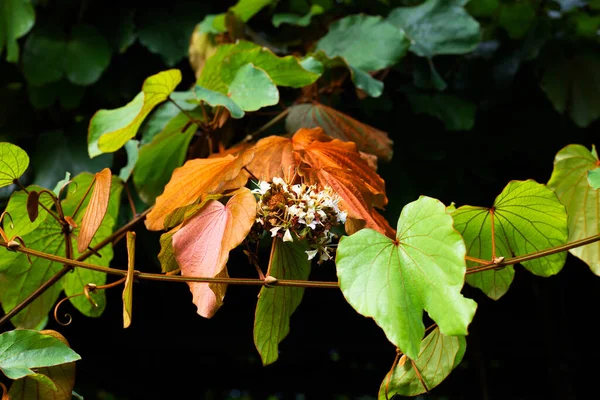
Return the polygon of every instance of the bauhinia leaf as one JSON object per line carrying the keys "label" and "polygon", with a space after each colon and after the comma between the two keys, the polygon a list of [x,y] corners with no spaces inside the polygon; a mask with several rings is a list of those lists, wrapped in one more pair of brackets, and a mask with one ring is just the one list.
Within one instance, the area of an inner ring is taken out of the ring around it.
{"label": "bauhinia leaf", "polygon": [[146,79],[142,87],[142,91],[129,103],[123,107],[111,110],[100,110],[95,113],[90,122],[88,133],[88,153],[92,158],[104,153],[114,152],[122,147],[128,141],[134,137],[143,121],[156,105],[166,100],[181,81],[181,73],[177,68],[161,72]]}
{"label": "bauhinia leaf", "polygon": [[289,132],[295,132],[302,128],[312,128],[319,127],[323,129],[324,133],[331,137],[346,141],[354,142],[359,150],[375,155],[380,158],[387,161],[391,160],[393,153],[393,141],[390,140],[387,133],[365,124],[351,117],[332,108],[319,103],[308,103],[291,106],[286,121],[286,130]]}
{"label": "bauhinia leaf", "polygon": [[29,157],[25,151],[18,146],[7,142],[0,142],[0,187],[11,185],[15,179],[20,178],[27,169],[29,165]]}
{"label": "bauhinia leaf", "polygon": [[424,335],[423,313],[424,309],[438,325],[442,333],[450,336],[467,335],[467,328],[475,313],[476,303],[460,294],[464,282],[466,250],[461,235],[452,227],[452,219],[441,202],[423,195],[419,199],[405,206],[399,218],[396,239],[391,239],[371,229],[363,229],[350,236],[343,236],[340,240],[336,256],[336,266],[341,290],[347,301],[362,315],[373,318],[384,331],[388,339],[411,359],[416,360],[419,356],[421,341]]}
{"label": "bauhinia leaf", "polygon": [[103,219],[106,214],[109,202],[112,178],[111,170],[106,168],[95,174],[94,182],[94,186],[91,197],[82,220],[78,237],[77,246],[78,251],[82,253],[87,249],[91,241],[102,222]]}
{"label": "bauhinia leaf", "polygon": [[126,328],[130,327],[132,316],[132,303],[133,285],[135,266],[135,239],[136,235],[135,232],[128,231],[126,235],[127,239],[128,269],[122,297],[123,303],[123,327]]}
{"label": "bauhinia leaf", "polygon": [[[556,194],[561,203],[565,206],[568,216],[568,240],[573,241],[600,234],[600,221],[598,217],[600,206],[600,192],[589,185],[587,179],[588,171],[595,172],[600,164],[594,147],[592,152],[582,145],[576,144],[570,144],[561,149],[555,156],[553,172],[547,184]],[[583,246],[574,248],[568,251],[588,265],[594,274],[600,275],[600,241]]]}
{"label": "bauhinia leaf", "polygon": [[32,330],[21,329],[6,332],[0,335],[0,369],[9,379],[18,379],[26,376],[35,374],[32,368],[52,366],[67,363],[81,359],[81,357],[60,340],[53,336],[45,334]]}
{"label": "bauhinia leaf", "polygon": [[[209,200],[199,212],[191,218],[184,221],[183,225],[173,236],[173,248],[183,276],[214,277],[226,275],[226,265],[230,251],[242,243],[249,232],[255,220],[256,214],[256,200],[250,190],[246,188],[242,188],[231,197],[225,206],[217,200]],[[226,289],[226,284],[214,284],[190,282],[189,286],[193,296],[193,301],[198,308],[198,314],[206,318],[211,318],[222,304]]]}
{"label": "bauhinia leaf", "polygon": [[[496,247],[494,256],[509,258],[513,256],[521,256],[567,243],[567,214],[564,207],[553,192],[547,187],[532,180],[510,182],[496,199],[492,208],[466,206],[460,207],[452,213],[455,223],[455,228],[462,234],[468,249],[468,255],[477,258],[492,261],[492,231]],[[491,298],[498,299],[507,291],[514,275],[513,267],[507,266],[505,271],[484,271],[476,274],[479,278],[468,276],[467,283],[479,288]],[[529,271],[540,276],[550,276],[559,272],[563,267],[567,252],[563,252],[523,262],[522,265]]]}
{"label": "bauhinia leaf", "polygon": [[[405,396],[417,396],[426,392],[439,385],[462,360],[466,349],[466,340],[464,336],[445,336],[437,327],[423,339],[417,359],[410,361],[403,355],[398,364],[391,373],[387,374],[381,384],[378,397],[379,400],[391,399],[394,395]],[[427,387],[422,386],[421,378]]]}
{"label": "bauhinia leaf", "polygon": [[[215,193],[226,184],[235,182],[235,186],[240,187],[244,186],[247,180],[247,175],[240,174],[241,168],[247,164],[253,158],[253,153],[246,152],[235,157],[231,155],[204,159],[195,159],[187,161],[183,166],[174,170],[171,180],[165,187],[164,192],[156,200],[156,204],[145,220],[146,227],[151,230],[161,230],[166,228],[163,223],[168,214],[180,207],[186,206],[195,202],[201,195]],[[239,181],[238,177],[244,178]]]}
{"label": "bauhinia leaf", "polygon": [[[275,285],[274,287],[263,286],[260,292],[255,314],[254,331],[254,342],[265,366],[276,361],[278,357],[278,345],[289,333],[291,316],[301,302],[304,291],[303,287],[280,286]],[[309,276],[311,263],[306,256],[306,247],[299,241],[286,242],[276,237],[273,242],[273,248],[268,271],[268,275],[278,279],[307,280]]]}
{"label": "bauhinia leaf", "polygon": [[[29,376],[17,380],[13,382],[10,388],[9,395],[10,400],[71,400],[73,396],[72,392],[74,387],[76,370],[75,361],[47,367],[36,368],[36,373],[47,378],[52,382],[53,386],[47,384]],[[67,340],[58,332],[51,330],[42,330],[41,334],[52,336],[69,346]]]}

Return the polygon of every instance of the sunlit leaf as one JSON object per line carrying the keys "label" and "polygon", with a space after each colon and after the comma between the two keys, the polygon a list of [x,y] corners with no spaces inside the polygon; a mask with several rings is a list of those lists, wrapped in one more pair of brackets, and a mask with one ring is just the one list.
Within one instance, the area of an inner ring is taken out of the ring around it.
{"label": "sunlit leaf", "polygon": [[410,39],[410,50],[421,57],[432,57],[438,54],[463,54],[473,51],[477,46],[480,40],[480,34],[479,23],[468,14],[464,8],[467,0],[428,0],[418,5],[410,7],[398,7],[389,14],[386,21],[394,25],[404,32]]}
{"label": "sunlit leaf", "polygon": [[589,185],[595,190],[599,189],[600,187],[600,169],[589,170],[587,176]]}
{"label": "sunlit leaf", "polygon": [[259,140],[253,147],[254,156],[251,162],[247,165],[247,169],[257,178],[264,181],[271,182],[274,177],[288,178],[294,175],[297,167],[297,162],[294,156],[291,139],[278,136],[270,136]]}
{"label": "sunlit leaf", "polygon": [[[183,276],[212,277],[223,276],[226,271],[226,265],[230,251],[242,243],[253,225],[256,215],[256,200],[248,188],[242,188],[231,197],[225,206],[217,200],[209,200],[200,211],[190,219],[186,220],[183,225],[173,236],[173,248]],[[211,318],[221,305],[225,294],[226,284],[214,284],[190,282],[189,286],[193,296],[193,301],[198,308],[198,313],[206,318]]]}
{"label": "sunlit leaf", "polygon": [[24,330],[13,330],[0,334],[0,369],[9,379],[18,379],[35,373],[32,368],[44,367],[57,365],[79,360],[81,357],[60,340],[55,337],[35,331],[22,329]]}
{"label": "sunlit leaf", "polygon": [[277,104],[279,101],[279,93],[277,88],[265,71],[254,66],[249,63],[238,69],[236,75],[229,85],[228,94],[232,101],[238,104],[241,109],[247,111],[255,111],[263,107]]}
{"label": "sunlit leaf", "polygon": [[103,153],[114,152],[123,146],[126,142],[134,137],[143,121],[156,105],[166,100],[181,80],[181,72],[176,69],[161,72],[146,79],[142,87],[142,91],[129,103],[123,107],[111,110],[100,110],[95,113],[90,122],[88,133],[88,153],[92,158]]}
{"label": "sunlit leaf", "polygon": [[71,178],[71,173],[67,171],[65,174],[65,178],[59,181],[58,181],[53,190],[53,193],[58,197],[61,192],[61,191],[69,182]]}
{"label": "sunlit leaf", "polygon": [[7,142],[0,142],[0,187],[8,186],[12,184],[14,180],[20,178],[27,169],[30,161],[29,157],[25,151],[18,146]]}
{"label": "sunlit leaf", "polygon": [[[445,336],[437,327],[426,336],[421,343],[418,358],[413,361],[415,365],[403,355],[401,360],[393,371],[392,376],[389,372],[381,383],[378,398],[380,400],[391,399],[393,395],[406,396],[418,396],[439,385],[462,360],[466,349],[466,340],[464,336]],[[415,370],[415,366],[428,388],[424,388]]]}
{"label": "sunlit leaf", "polygon": [[198,79],[207,59],[215,53],[217,49],[217,45],[212,34],[203,32],[199,28],[200,24],[199,23],[193,32],[190,40],[190,44],[188,49],[190,65],[195,72],[196,79]]}
{"label": "sunlit leaf", "polygon": [[171,101],[165,102],[157,106],[144,121],[139,130],[141,136],[140,145],[149,144],[156,135],[166,129],[167,125],[176,117],[182,115],[182,110],[188,112],[192,111],[198,107],[194,92],[190,91],[174,91],[169,96]]}
{"label": "sunlit leaf", "polygon": [[126,235],[127,239],[128,269],[122,297],[123,303],[123,327],[126,328],[130,327],[132,316],[132,305],[133,285],[135,265],[135,239],[136,235],[135,232],[128,231]]}
{"label": "sunlit leaf", "polygon": [[[145,223],[146,227],[151,230],[161,230],[169,227],[162,226],[166,216],[176,209],[194,203],[201,195],[215,193],[230,181],[234,181],[240,174],[241,168],[251,160],[253,155],[244,153],[240,156],[231,156],[188,160],[183,166],[175,169],[169,182],[165,187],[163,193],[156,198],[155,206],[147,216]],[[247,180],[243,180],[238,187],[244,186]]]}
{"label": "sunlit leaf", "polygon": [[447,130],[452,131],[469,130],[473,128],[475,122],[476,106],[473,102],[456,96],[441,93],[439,94],[411,94],[407,96],[414,113],[419,114],[425,114],[437,118],[443,122]]}
{"label": "sunlit leaf", "polygon": [[365,124],[347,115],[332,108],[319,103],[309,103],[291,106],[289,113],[286,119],[286,130],[289,132],[295,132],[301,128],[310,128],[321,127],[327,135],[341,140],[354,142],[359,150],[375,155],[384,160],[388,161],[392,158],[393,150],[392,146],[393,142],[389,138],[387,133]]}
{"label": "sunlit leaf", "polygon": [[[24,191],[15,191],[11,196],[8,204],[5,210],[10,216],[10,218],[5,218],[3,222],[3,228],[8,237],[23,236],[36,229],[39,225],[43,223],[49,214],[42,208],[38,208],[38,216],[33,222],[29,218],[26,205],[28,196]],[[48,208],[52,206],[53,202],[52,198],[44,193],[39,199],[39,203]],[[31,185],[26,188],[30,192],[39,191],[44,189],[38,186]]]}
{"label": "sunlit leaf", "polygon": [[95,174],[92,194],[81,223],[77,243],[77,249],[81,254],[86,250],[99,227],[107,211],[109,200],[112,178],[111,170],[107,168]]}
{"label": "sunlit leaf", "polygon": [[206,102],[208,104],[213,107],[222,106],[228,109],[232,118],[238,119],[243,117],[245,113],[243,109],[234,101],[229,96],[219,92],[214,91],[204,88],[200,86],[195,87],[196,98],[200,101]]}
{"label": "sunlit leaf", "polygon": [[[48,378],[52,382],[53,386],[42,383],[37,379],[33,379],[30,375],[12,382],[9,393],[11,400],[71,400],[75,379],[75,374],[76,370],[75,361],[47,367],[36,368],[37,374]],[[69,346],[67,340],[58,332],[51,330],[42,330],[41,334],[53,336],[64,343]]]}
{"label": "sunlit leaf", "polygon": [[19,58],[19,46],[17,40],[29,32],[35,22],[35,10],[30,0],[5,0],[0,8],[0,55],[6,50],[6,60],[12,63],[16,63]]}
{"label": "sunlit leaf", "polygon": [[[278,357],[278,345],[288,334],[290,330],[290,320],[291,316],[301,302],[304,291],[303,287],[280,286],[275,285],[274,287],[263,287],[260,292],[255,314],[254,331],[254,342],[264,365],[270,364],[276,361]],[[308,259],[306,252],[307,248],[299,241],[285,242],[276,237],[273,244],[274,248],[269,264],[268,275],[277,279],[288,280],[308,280],[311,263]]]}
{"label": "sunlit leaf", "polygon": [[[568,216],[568,240],[573,241],[600,234],[600,222],[598,218],[600,206],[600,193],[588,184],[587,177],[588,171],[596,171],[600,163],[594,148],[592,152],[582,145],[576,144],[570,144],[561,149],[555,156],[552,174],[547,184],[549,188],[553,190],[566,208]],[[600,275],[600,241],[571,249],[568,251],[583,261],[588,265],[594,274]]]}
{"label": "sunlit leaf", "polygon": [[467,327],[475,314],[476,302],[461,296],[466,266],[464,257],[466,252],[462,236],[452,227],[452,217],[447,213],[443,204],[435,199],[422,196],[419,199],[405,206],[399,218],[396,239],[391,239],[371,229],[363,229],[350,236],[343,236],[340,240],[336,256],[336,267],[341,289],[347,301],[362,315],[373,318],[383,330],[389,340],[411,359],[417,359],[424,334],[423,311],[427,311],[429,315],[438,325],[443,335],[467,335]]}

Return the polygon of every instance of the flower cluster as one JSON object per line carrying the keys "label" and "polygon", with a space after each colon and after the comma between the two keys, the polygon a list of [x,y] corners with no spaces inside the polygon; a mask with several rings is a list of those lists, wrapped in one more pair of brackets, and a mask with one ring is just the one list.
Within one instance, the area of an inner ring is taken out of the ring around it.
{"label": "flower cluster", "polygon": [[346,217],[346,212],[339,209],[338,204],[341,198],[328,186],[318,192],[316,185],[296,184],[290,185],[280,178],[274,177],[272,183],[261,181],[257,183],[257,188],[252,191],[258,196],[257,217],[255,226],[259,229],[265,231],[270,231],[272,237],[279,236],[285,241],[293,241],[295,236],[300,240],[306,239],[310,246],[310,250],[306,251],[309,261],[319,255],[318,262],[321,263],[332,258],[330,253],[333,240],[336,236],[330,231],[332,227],[345,223]]}

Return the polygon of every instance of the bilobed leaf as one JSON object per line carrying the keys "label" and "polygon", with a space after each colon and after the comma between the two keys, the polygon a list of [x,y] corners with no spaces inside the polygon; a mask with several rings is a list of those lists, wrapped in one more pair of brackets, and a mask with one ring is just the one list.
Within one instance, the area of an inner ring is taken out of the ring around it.
{"label": "bilobed leaf", "polygon": [[[46,377],[52,382],[52,386],[30,376],[19,379],[13,382],[9,392],[10,400],[71,400],[75,381],[75,374],[76,370],[75,361],[70,362],[53,366],[36,368],[37,375]],[[58,332],[51,330],[42,330],[41,334],[53,336],[64,343],[69,346],[67,340]]]}
{"label": "bilobed leaf", "polygon": [[238,119],[243,117],[245,113],[243,109],[236,102],[232,100],[229,96],[222,93],[207,89],[200,86],[196,86],[195,91],[197,99],[206,103],[213,107],[222,106],[228,109],[232,118]]}
{"label": "bilobed leaf", "polygon": [[475,120],[476,110],[476,105],[470,101],[456,96],[445,94],[409,94],[408,99],[415,114],[425,114],[437,118],[443,122],[447,130],[452,131],[469,130],[473,128]]}
{"label": "bilobed leaf", "polygon": [[[260,292],[255,314],[254,331],[254,342],[264,365],[270,364],[276,361],[278,357],[278,345],[289,333],[291,316],[301,302],[304,291],[303,287],[280,286],[275,285],[274,287],[263,286]],[[285,242],[276,237],[273,244],[274,248],[269,264],[268,275],[277,279],[296,280],[308,280],[311,263],[308,259],[306,252],[307,248],[299,241]]]}
{"label": "bilobed leaf", "polygon": [[294,175],[298,163],[294,157],[292,143],[291,139],[278,136],[269,136],[258,141],[253,147],[254,156],[252,160],[246,167],[257,178],[264,181],[271,182],[274,177],[288,178]]}
{"label": "bilobed leaf", "polygon": [[82,253],[86,250],[99,227],[107,211],[109,200],[112,178],[111,170],[106,168],[95,174],[94,182],[94,186],[91,197],[82,220],[78,237],[77,246],[78,251]]}
{"label": "bilobed leaf", "polygon": [[[592,152],[580,144],[570,144],[561,149],[555,156],[552,174],[547,184],[556,194],[561,202],[566,208],[568,216],[568,241],[574,241],[595,235],[600,234],[600,221],[598,217],[600,210],[600,192],[589,185],[586,177],[589,171],[597,171],[599,163],[594,147]],[[600,243],[597,242],[571,249],[568,251],[586,263],[594,274],[600,275]]]}
{"label": "bilobed leaf", "polygon": [[19,58],[19,46],[17,40],[29,32],[35,22],[35,10],[30,0],[6,0],[0,8],[0,55],[6,50],[6,61],[16,63]]}
{"label": "bilobed leaf", "polygon": [[[242,188],[231,197],[225,206],[217,200],[209,200],[200,211],[191,218],[184,221],[183,225],[173,236],[173,247],[177,261],[181,268],[182,276],[213,277],[221,276],[226,273],[226,265],[230,251],[242,243],[253,225],[256,215],[256,200],[248,188]],[[198,314],[210,319],[222,304],[226,289],[226,284],[214,284],[190,282],[189,286],[193,296],[193,301],[198,308]]]}
{"label": "bilobed leaf", "polygon": [[375,155],[380,158],[387,161],[391,160],[393,152],[393,141],[390,140],[387,133],[365,124],[347,115],[332,108],[319,103],[307,103],[291,106],[286,121],[286,130],[289,132],[295,132],[301,128],[313,128],[318,127],[322,128],[327,135],[344,141],[350,141],[355,143],[359,151],[363,151]]}
{"label": "bilobed leaf", "polygon": [[132,303],[133,285],[135,265],[135,239],[136,235],[135,232],[129,231],[126,233],[128,261],[128,269],[122,297],[123,301],[123,327],[126,328],[130,327],[132,316]]}
{"label": "bilobed leaf", "polygon": [[425,332],[423,321],[423,310],[427,311],[429,315],[439,326],[441,333],[450,336],[467,335],[467,327],[475,314],[476,302],[461,296],[466,266],[464,257],[466,250],[461,235],[452,227],[452,217],[447,213],[443,204],[435,199],[423,196],[404,207],[399,218],[396,239],[391,239],[371,229],[363,229],[350,236],[343,236],[340,240],[336,256],[336,266],[341,290],[347,301],[362,315],[373,318],[383,330],[389,340],[411,359],[416,360],[419,355],[421,343]]}
{"label": "bilobed leaf", "polygon": [[386,21],[394,25],[404,32],[410,40],[410,51],[422,57],[432,57],[439,54],[463,54],[473,51],[480,41],[480,30],[479,23],[468,14],[464,8],[467,0],[428,0],[418,5],[410,7],[398,7],[389,14]]}
{"label": "bilobed leaf", "polygon": [[8,186],[12,184],[14,180],[20,178],[27,169],[30,161],[29,157],[25,151],[18,146],[7,142],[0,142],[0,187]]}
{"label": "bilobed leaf", "polygon": [[[382,400],[391,399],[394,395],[405,396],[418,396],[439,385],[461,361],[466,350],[466,340],[464,336],[445,336],[437,327],[426,336],[421,343],[418,358],[413,360],[414,366],[404,355],[392,372],[387,374],[380,387],[378,399]],[[424,388],[414,368],[418,368],[418,373],[428,387]]]}
{"label": "bilobed leaf", "polygon": [[67,363],[81,359],[81,357],[60,340],[55,337],[32,330],[13,330],[0,334],[0,369],[9,379],[18,379],[26,376],[35,374],[32,368],[52,366]]}
{"label": "bilobed leaf", "polygon": [[129,103],[123,107],[111,110],[100,110],[95,113],[90,122],[88,133],[88,153],[92,158],[103,153],[114,152],[123,146],[126,142],[134,137],[143,121],[156,105],[166,100],[170,94],[181,81],[181,72],[176,69],[161,72],[146,79],[142,87],[142,91]]}
{"label": "bilobed leaf", "polygon": [[279,101],[279,93],[277,88],[265,71],[256,67],[250,63],[239,68],[233,80],[229,83],[228,95],[234,103],[236,103],[242,110],[249,111],[255,111],[263,107],[277,104]]}
{"label": "bilobed leaf", "polygon": [[235,181],[240,187],[245,185],[246,180],[237,182],[236,178],[240,175],[241,168],[252,159],[253,153],[245,153],[235,157],[231,156],[188,160],[183,166],[175,169],[169,182],[165,187],[163,193],[156,198],[156,202],[154,207],[147,216],[145,224],[149,230],[161,230],[166,228],[163,223],[168,214],[180,207],[194,203],[201,195],[215,193],[229,182]]}

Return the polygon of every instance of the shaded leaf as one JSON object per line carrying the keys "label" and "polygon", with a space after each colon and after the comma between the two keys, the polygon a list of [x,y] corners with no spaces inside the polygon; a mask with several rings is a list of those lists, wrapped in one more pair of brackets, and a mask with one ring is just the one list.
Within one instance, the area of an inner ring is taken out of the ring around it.
{"label": "shaded leaf", "polygon": [[198,24],[193,33],[191,38],[189,47],[188,49],[190,64],[195,73],[196,79],[198,79],[207,59],[215,53],[217,49],[217,45],[212,34],[203,32],[200,29],[200,24]]}
{"label": "shaded leaf", "polygon": [[29,0],[6,0],[0,8],[0,56],[6,47],[6,61],[16,63],[19,58],[19,46],[17,40],[28,33],[35,23],[35,11],[34,7]]}
{"label": "shaded leaf", "polygon": [[417,396],[424,393],[440,384],[461,361],[466,350],[466,340],[464,336],[445,336],[437,327],[426,336],[421,343],[418,358],[413,360],[422,378],[427,386],[427,390],[424,388],[418,376],[412,363],[403,355],[404,362],[400,361],[393,371],[392,376],[388,373],[381,384],[378,397],[379,400],[384,400],[396,395],[403,396]]}
{"label": "shaded leaf", "polygon": [[67,171],[65,174],[65,178],[59,181],[58,181],[53,190],[53,193],[58,197],[61,192],[61,191],[70,181],[71,177],[71,173]]}
{"label": "shaded leaf", "polygon": [[130,327],[132,316],[132,304],[133,286],[135,266],[135,239],[136,235],[135,232],[129,231],[126,233],[128,261],[128,268],[122,296],[123,304],[123,327],[126,328]]}
{"label": "shaded leaf", "polygon": [[310,25],[312,17],[322,14],[325,10],[321,5],[317,4],[313,4],[308,12],[304,15],[299,15],[291,13],[278,13],[273,15],[272,19],[272,23],[276,28],[283,24],[289,24],[297,26],[306,27]]}
{"label": "shaded leaf", "polygon": [[474,315],[477,303],[460,295],[464,283],[465,263],[465,248],[461,235],[452,227],[452,219],[440,201],[422,195],[419,199],[405,206],[399,218],[396,241],[370,229],[363,229],[350,236],[343,236],[340,240],[336,256],[336,267],[341,289],[347,301],[362,315],[373,318],[384,331],[388,339],[411,359],[418,359],[421,341],[425,331],[422,314],[425,309],[445,335],[466,335],[468,326]]}
{"label": "shaded leaf", "polygon": [[127,154],[127,164],[119,170],[119,178],[125,182],[128,180],[131,175],[139,157],[139,141],[134,139],[130,139],[124,146]]}
{"label": "shaded leaf", "polygon": [[88,153],[92,158],[104,153],[116,151],[123,146],[126,142],[134,137],[143,121],[156,105],[166,100],[170,94],[181,81],[181,72],[176,69],[161,72],[146,79],[142,87],[142,91],[129,103],[123,107],[111,110],[100,110],[95,113],[90,122],[88,133]]}
{"label": "shaded leaf", "polygon": [[512,39],[520,39],[524,37],[532,26],[536,19],[537,12],[532,3],[528,2],[516,2],[512,3],[504,3],[500,5],[498,16],[498,24],[506,30]]}
{"label": "shaded leaf", "polygon": [[[600,205],[600,196],[599,191],[592,188],[588,183],[586,177],[589,171],[597,171],[599,163],[594,147],[591,151],[579,144],[570,144],[561,149],[555,156],[552,174],[547,184],[556,194],[561,202],[566,208],[568,216],[568,241],[573,241],[600,234],[600,222],[598,218]],[[600,243],[596,242],[587,245],[571,249],[569,252],[586,263],[594,274],[600,275]]]}
{"label": "shaded leaf", "polygon": [[242,110],[249,111],[255,111],[263,107],[277,104],[279,101],[279,93],[277,88],[265,72],[249,63],[238,69],[234,79],[230,82],[228,90],[228,95]]}
{"label": "shaded leaf", "polygon": [[253,153],[245,154],[235,157],[231,155],[213,158],[188,160],[183,166],[175,169],[170,181],[165,187],[163,193],[156,198],[155,206],[146,217],[145,224],[149,230],[161,230],[169,227],[162,225],[168,214],[180,207],[194,203],[201,195],[216,193],[229,182],[235,181],[240,187],[245,185],[247,178],[239,182],[235,179],[240,175],[241,168],[251,160]]}
{"label": "shaded leaf", "polygon": [[326,135],[342,140],[354,142],[359,150],[376,155],[380,158],[387,161],[391,160],[393,153],[393,141],[390,140],[387,133],[365,124],[347,115],[332,108],[319,103],[308,103],[291,106],[289,113],[286,119],[286,130],[289,132],[295,132],[301,128],[310,128],[321,127]]}
{"label": "shaded leaf", "polygon": [[[254,342],[264,365],[270,364],[276,361],[278,357],[278,345],[289,333],[291,316],[301,302],[305,289],[301,287],[278,286],[272,287],[262,286],[256,308],[254,326]],[[276,236],[273,242],[273,251],[269,263],[268,276],[284,280],[308,280],[309,276],[311,263],[308,259],[306,253],[307,247],[300,241],[285,242]]]}
{"label": "shaded leaf", "polygon": [[34,374],[33,368],[52,366],[67,363],[81,359],[81,357],[60,340],[50,335],[31,330],[13,330],[0,334],[0,369],[9,379],[17,379]]}
{"label": "shaded leaf", "polygon": [[12,185],[14,180],[20,178],[27,169],[30,161],[29,157],[25,151],[18,146],[7,142],[0,142],[0,187]]}
{"label": "shaded leaf", "polygon": [[[239,0],[237,3],[229,8],[228,12],[233,13],[241,22],[246,22],[266,6],[273,3],[275,0]],[[202,23],[203,27],[203,31],[210,33],[219,33],[227,31],[225,21],[226,13],[222,13],[217,15],[210,15],[205,18]]]}
{"label": "shaded leaf", "polygon": [[105,168],[100,172],[95,174],[94,182],[94,186],[91,197],[82,220],[78,237],[77,246],[78,251],[82,253],[87,249],[91,241],[102,222],[103,219],[107,212],[111,187],[112,178],[111,169]]}
{"label": "shaded leaf", "polygon": [[194,91],[174,91],[169,96],[171,100],[163,103],[157,106],[144,121],[140,129],[141,138],[140,143],[143,145],[150,143],[156,135],[166,129],[167,125],[176,117],[181,115],[183,110],[188,112],[197,108]]}
{"label": "shaded leaf", "polygon": [[[230,251],[242,243],[253,225],[256,215],[256,200],[248,188],[242,188],[231,197],[225,206],[217,200],[209,200],[198,213],[184,222],[182,227],[173,235],[173,247],[177,261],[181,268],[182,276],[214,277],[226,275],[226,265]],[[188,284],[193,295],[193,301],[198,308],[198,313],[206,318],[211,318],[221,305],[225,294],[226,284],[214,284],[191,282]]]}
{"label": "shaded leaf", "polygon": [[451,131],[470,130],[474,127],[476,111],[476,105],[470,101],[456,96],[445,94],[409,94],[408,98],[413,110],[416,114],[425,114],[437,118],[443,122],[447,130]]}
{"label": "shaded leaf", "polygon": [[229,111],[232,118],[238,119],[243,117],[245,113],[243,109],[234,101],[227,95],[225,94],[207,89],[200,86],[195,87],[196,98],[200,101],[206,102],[208,104],[213,107],[221,106],[225,107]]}
{"label": "shaded leaf", "polygon": [[172,241],[173,235],[180,229],[181,225],[179,225],[167,232],[162,234],[160,238],[160,243],[161,249],[158,255],[158,258],[160,262],[162,272],[166,273],[177,270],[179,267],[173,250]]}

